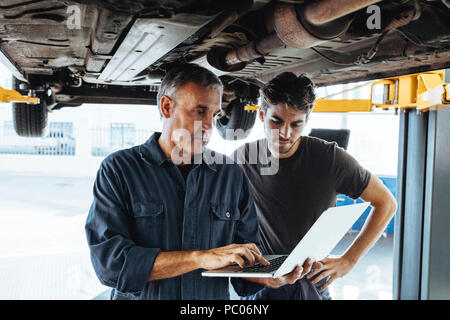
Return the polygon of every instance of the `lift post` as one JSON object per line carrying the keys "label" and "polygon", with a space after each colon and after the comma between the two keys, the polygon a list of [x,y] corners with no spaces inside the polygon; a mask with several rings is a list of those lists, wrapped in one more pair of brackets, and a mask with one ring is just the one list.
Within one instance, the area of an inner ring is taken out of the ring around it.
{"label": "lift post", "polygon": [[397,192],[398,209],[395,220],[394,251],[393,298],[404,300],[450,299],[450,252],[448,248],[450,241],[450,198],[448,194],[450,187],[450,84],[450,69],[388,78],[365,84],[371,86],[370,99],[347,99],[335,100],[329,99],[332,95],[316,101],[313,112],[369,112],[378,108],[385,109],[395,108],[400,111],[399,154],[398,159]]}

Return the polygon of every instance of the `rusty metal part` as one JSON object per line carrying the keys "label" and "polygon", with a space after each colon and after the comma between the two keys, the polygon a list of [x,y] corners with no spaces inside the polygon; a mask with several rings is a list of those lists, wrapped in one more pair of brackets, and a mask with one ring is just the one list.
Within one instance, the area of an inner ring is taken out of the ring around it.
{"label": "rusty metal part", "polygon": [[309,33],[313,36],[320,39],[326,40],[330,40],[343,35],[348,29],[350,25],[354,20],[354,16],[350,14],[327,23],[320,25],[314,25],[310,23],[307,19],[305,15],[305,5],[297,5],[296,8],[297,17],[300,22],[302,27]]}
{"label": "rusty metal part", "polygon": [[[314,55],[290,64],[257,75],[258,80],[266,82],[272,79],[282,72],[307,73],[318,87],[330,85],[347,83],[377,79],[432,70],[450,68],[450,52],[440,51],[433,53],[429,53],[426,47],[414,44],[405,39],[395,32],[391,32],[381,44],[377,53],[377,59],[362,67],[355,66],[351,68],[345,67],[336,68],[329,72],[330,66],[326,64],[320,56]],[[371,45],[364,43],[356,42],[346,47],[345,61],[355,61],[360,54],[369,50]]]}
{"label": "rusty metal part", "polygon": [[239,7],[224,11],[211,25],[210,28],[211,29],[210,33],[210,37],[213,38],[217,36],[220,32],[233,23],[244,14],[249,11],[252,7],[253,1],[241,1]]}
{"label": "rusty metal part", "polygon": [[[226,48],[215,48],[207,53],[206,59],[209,65],[216,69],[220,71],[231,72],[241,70],[246,67],[246,62],[239,62],[232,64],[228,64],[224,61],[226,61],[226,57],[229,52]],[[236,57],[236,62],[238,59]],[[230,51],[234,52],[235,50]],[[217,74],[217,72],[213,71]]]}
{"label": "rusty metal part", "polygon": [[256,41],[252,41],[246,45],[230,52],[225,56],[225,65],[234,65],[245,61],[249,61],[265,55],[278,48],[284,45],[280,39],[275,32],[274,32]]}
{"label": "rusty metal part", "polygon": [[321,0],[319,1],[314,1],[308,4],[305,9],[305,16],[309,23],[316,25],[321,25],[332,21],[344,16],[376,3],[381,2],[381,0]]}
{"label": "rusty metal part", "polygon": [[213,38],[215,37],[228,26],[230,25],[238,19],[240,15],[237,11],[229,11],[228,14],[224,14],[222,18],[213,24],[211,27],[210,37]]}
{"label": "rusty metal part", "polygon": [[390,30],[401,27],[406,25],[414,19],[416,15],[416,9],[412,8],[410,8],[406,10],[401,12],[399,16],[395,18],[391,21],[389,23],[384,29],[385,31]]}
{"label": "rusty metal part", "polygon": [[[273,29],[274,31],[263,37],[226,53],[220,57],[212,57],[216,53],[210,52],[208,55],[208,61],[213,63],[214,67],[224,71],[239,70],[245,67],[246,62],[268,54],[273,51],[285,45],[297,48],[307,48],[312,47],[338,36],[344,32],[348,27],[351,21],[350,17],[343,17],[368,5],[381,1],[379,0],[368,0],[364,1],[360,0],[319,0],[300,7],[290,3],[281,3],[275,6],[274,12],[272,17],[268,18],[268,22],[273,22]],[[272,30],[268,25],[267,30]],[[298,10],[304,11],[299,14]],[[326,19],[322,16],[326,14]],[[331,32],[326,30],[331,28]]]}
{"label": "rusty metal part", "polygon": [[252,41],[245,45],[230,51],[221,57],[217,57],[218,51],[208,53],[208,61],[216,68],[227,71],[243,69],[246,62],[256,59],[269,53],[285,45],[289,45],[295,47],[307,47],[315,45],[324,41],[313,36],[303,28],[297,17],[294,5],[291,4],[287,5],[279,5],[275,10],[272,21],[275,31],[259,39]]}
{"label": "rusty metal part", "polygon": [[371,61],[378,52],[378,48],[381,42],[386,35],[392,30],[396,28],[401,27],[406,25],[413,20],[416,15],[416,9],[411,8],[401,12],[399,16],[392,19],[383,30],[382,34],[377,40],[374,46],[365,54],[359,56],[355,64],[366,64]]}
{"label": "rusty metal part", "polygon": [[303,26],[298,19],[295,6],[291,4],[285,5],[280,5],[275,9],[274,16],[274,26],[276,33],[283,43],[292,47],[301,48],[308,48],[316,45],[325,41],[311,35]]}
{"label": "rusty metal part", "polygon": [[375,43],[367,53],[362,54],[353,62],[347,62],[337,61],[330,58],[324,55],[319,51],[314,48],[310,48],[325,59],[335,64],[346,66],[365,64],[369,63],[375,56],[377,54],[379,46],[385,36],[392,30],[406,25],[417,17],[417,13],[415,8],[410,8],[401,12],[398,16],[393,18],[384,28],[382,34],[380,35]]}

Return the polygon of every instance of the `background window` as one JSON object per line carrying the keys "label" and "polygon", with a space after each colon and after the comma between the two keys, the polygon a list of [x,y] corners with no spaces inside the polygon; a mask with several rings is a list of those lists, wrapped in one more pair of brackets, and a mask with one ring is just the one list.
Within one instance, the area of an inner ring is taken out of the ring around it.
{"label": "background window", "polygon": [[134,124],[130,123],[111,123],[110,128],[110,145],[113,150],[117,149],[117,150],[130,147],[134,145],[135,141],[135,128]]}
{"label": "background window", "polygon": [[41,155],[54,155],[71,156],[75,155],[75,146],[76,140],[74,136],[73,123],[71,122],[50,122],[49,125],[47,134],[43,137],[38,138],[32,137],[21,137],[16,134],[12,121],[4,121],[3,126],[0,130],[0,154],[18,154]]}

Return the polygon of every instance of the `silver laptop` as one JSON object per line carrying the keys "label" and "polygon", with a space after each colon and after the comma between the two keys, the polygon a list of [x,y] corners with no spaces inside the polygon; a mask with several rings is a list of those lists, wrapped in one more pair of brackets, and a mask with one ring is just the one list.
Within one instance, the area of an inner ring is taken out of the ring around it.
{"label": "silver laptop", "polygon": [[302,265],[307,258],[311,258],[314,261],[318,261],[326,257],[334,248],[356,221],[368,207],[371,203],[365,202],[356,204],[329,208],[318,219],[289,255],[264,255],[264,258],[270,262],[269,267],[258,263],[252,266],[242,268],[236,264],[231,265],[224,268],[202,272],[202,276],[213,277],[242,277],[277,278],[293,271],[297,265]]}

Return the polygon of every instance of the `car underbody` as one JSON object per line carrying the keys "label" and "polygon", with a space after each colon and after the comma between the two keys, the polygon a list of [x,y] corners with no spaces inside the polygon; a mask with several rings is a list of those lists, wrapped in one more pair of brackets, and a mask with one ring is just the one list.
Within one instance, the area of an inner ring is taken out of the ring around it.
{"label": "car underbody", "polygon": [[72,1],[38,0],[30,1],[2,0],[0,6],[0,60],[7,65],[17,79],[18,88],[25,94],[40,95],[45,100],[47,111],[89,103],[141,104],[155,105],[158,86],[166,71],[179,62],[193,62],[204,66],[220,76],[225,86],[223,110],[227,110],[227,103],[238,97],[244,103],[257,99],[257,91],[247,88],[260,85],[282,72],[306,73],[319,86],[360,81],[446,68],[450,67],[450,1],[401,0],[395,1],[358,0],[274,1],[153,0],[99,1],[84,0]]}

